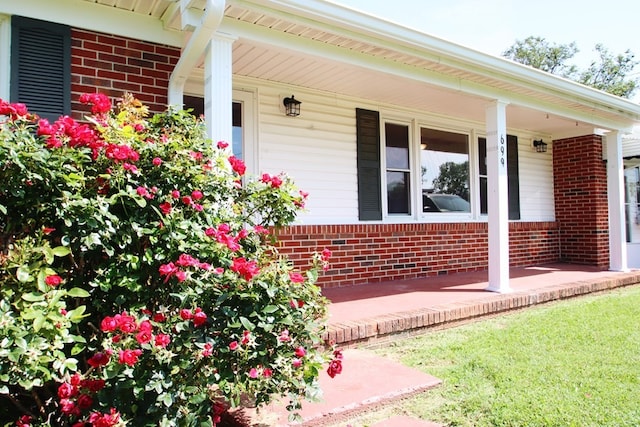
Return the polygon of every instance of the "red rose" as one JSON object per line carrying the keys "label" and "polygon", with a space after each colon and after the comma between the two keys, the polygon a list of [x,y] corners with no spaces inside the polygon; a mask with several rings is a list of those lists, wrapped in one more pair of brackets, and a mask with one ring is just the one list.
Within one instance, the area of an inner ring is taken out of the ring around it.
{"label": "red rose", "polygon": [[110,360],[110,354],[106,352],[98,352],[93,355],[87,362],[90,366],[95,367],[93,368],[103,366],[108,364]]}
{"label": "red rose", "polygon": [[93,404],[93,400],[90,395],[85,394],[83,394],[78,397],[77,402],[77,406],[82,410],[84,410],[90,408]]}
{"label": "red rose", "polygon": [[169,335],[165,334],[159,334],[155,336],[155,346],[160,347],[164,348],[169,344],[171,339]]}
{"label": "red rose", "polygon": [[193,319],[194,325],[197,327],[201,326],[205,324],[207,320],[207,315],[198,308],[197,308]]}
{"label": "red rose", "polygon": [[55,287],[62,283],[63,279],[58,275],[50,275],[45,278],[45,283],[50,286]]}
{"label": "red rose", "polygon": [[151,331],[140,331],[136,336],[136,341],[140,344],[145,344],[151,341],[152,337],[152,335]]}
{"label": "red rose", "polygon": [[181,309],[180,311],[180,315],[181,319],[185,320],[189,320],[193,318],[193,315],[190,309]]}
{"label": "red rose", "polygon": [[338,359],[333,359],[330,363],[327,370],[328,375],[332,378],[334,378],[338,373],[339,375],[342,371],[342,361]]}
{"label": "red rose", "polygon": [[78,391],[77,387],[73,386],[72,384],[68,383],[64,382],[66,383],[61,384],[58,388],[57,394],[60,399],[67,399],[76,395]]}
{"label": "red rose", "polygon": [[237,350],[239,346],[238,342],[236,341],[232,341],[229,345],[229,349],[233,351]]}
{"label": "red rose", "polygon": [[306,354],[306,351],[304,347],[300,346],[295,349],[295,356],[299,358],[303,358]]}
{"label": "red rose", "polygon": [[133,350],[128,349],[124,350],[120,350],[119,355],[119,364],[125,364],[129,366],[134,366],[138,361],[139,357],[142,353],[142,350],[138,349]]}

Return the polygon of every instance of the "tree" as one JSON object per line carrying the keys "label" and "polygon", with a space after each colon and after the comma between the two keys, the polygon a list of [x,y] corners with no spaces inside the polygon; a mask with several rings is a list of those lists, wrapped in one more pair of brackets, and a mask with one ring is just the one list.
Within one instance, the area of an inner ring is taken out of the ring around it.
{"label": "tree", "polygon": [[450,161],[440,165],[440,173],[438,177],[433,180],[433,185],[435,192],[450,194],[454,194],[459,196],[466,200],[469,200],[469,186],[468,161],[462,163],[458,163]]}
{"label": "tree", "polygon": [[551,44],[541,37],[530,36],[523,40],[518,40],[509,48],[503,52],[502,56],[517,62],[557,75],[564,77],[620,97],[630,98],[638,87],[638,79],[630,77],[636,65],[640,62],[635,60],[635,56],[629,49],[622,54],[613,55],[601,44],[596,45],[595,49],[599,56],[597,60],[592,61],[589,67],[585,70],[579,70],[577,66],[568,63],[578,52],[577,43],[563,44]]}
{"label": "tree", "polygon": [[624,54],[612,55],[603,45],[599,44],[595,47],[600,59],[591,62],[589,68],[580,74],[579,82],[584,84],[624,98],[629,98],[638,87],[638,79],[627,79],[639,61],[634,60],[634,54],[628,49]]}
{"label": "tree", "polygon": [[568,44],[551,44],[541,37],[528,36],[525,40],[518,40],[508,49],[502,53],[503,56],[514,61],[554,74],[569,78],[575,75],[577,68],[575,65],[568,65],[567,61],[574,57],[577,52],[579,51],[575,42]]}

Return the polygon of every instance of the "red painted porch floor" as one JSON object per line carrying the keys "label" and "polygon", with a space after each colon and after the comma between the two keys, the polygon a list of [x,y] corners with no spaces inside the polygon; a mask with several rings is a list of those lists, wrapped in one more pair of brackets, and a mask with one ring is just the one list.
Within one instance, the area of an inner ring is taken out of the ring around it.
{"label": "red painted porch floor", "polygon": [[[356,348],[380,345],[402,336],[409,336],[424,332],[427,328],[441,327],[542,303],[640,283],[640,271],[618,272],[604,271],[588,266],[568,264],[548,264],[543,266],[510,269],[510,292],[502,294],[484,291],[488,285],[487,272],[475,272],[400,281],[376,283],[346,287],[325,289],[323,293],[330,300],[329,337],[337,341],[344,350],[343,373],[331,380],[324,372],[320,379],[324,395],[323,401],[318,403],[303,403],[302,417],[304,426],[349,426],[348,418],[355,414],[380,407],[394,400],[425,392],[439,384],[441,380]],[[248,411],[243,416],[252,427],[288,425],[284,404],[280,402],[256,412]],[[398,416],[381,422],[371,427],[437,427],[438,424],[402,416]]]}

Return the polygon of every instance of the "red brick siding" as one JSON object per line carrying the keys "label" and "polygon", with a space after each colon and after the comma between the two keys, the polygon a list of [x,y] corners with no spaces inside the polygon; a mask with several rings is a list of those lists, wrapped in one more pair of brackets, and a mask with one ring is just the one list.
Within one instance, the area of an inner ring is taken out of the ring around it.
{"label": "red brick siding", "polygon": [[120,98],[124,92],[130,92],[144,103],[153,112],[163,112],[167,105],[167,92],[169,77],[177,62],[180,54],[180,49],[132,39],[77,29],[72,29],[72,62],[71,67],[72,81],[72,114],[78,120],[90,110],[78,102],[79,96],[83,93],[101,92],[115,99]]}
{"label": "red brick siding", "polygon": [[[280,251],[288,255],[297,266],[306,267],[312,253],[328,247],[333,253],[329,270],[322,274],[319,284],[325,287],[331,287],[392,280],[398,280],[488,269],[487,223],[429,223],[425,224],[377,224],[294,226],[286,227],[279,231]],[[533,265],[557,261],[559,257],[558,231],[554,222],[510,222],[510,265],[515,266]]]}
{"label": "red brick siding", "polygon": [[594,135],[583,136],[554,141],[553,148],[554,193],[556,217],[560,233],[561,259],[568,262],[595,265],[604,269],[609,268],[609,244],[606,165],[602,158],[602,141],[600,136]]}

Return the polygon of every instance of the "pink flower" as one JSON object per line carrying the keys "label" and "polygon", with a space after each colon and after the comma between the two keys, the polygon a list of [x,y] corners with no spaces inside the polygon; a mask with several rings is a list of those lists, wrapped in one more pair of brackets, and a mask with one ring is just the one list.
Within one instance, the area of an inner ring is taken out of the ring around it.
{"label": "pink flower", "polygon": [[157,334],[155,337],[155,346],[159,347],[164,348],[170,343],[171,339],[169,335],[165,334]]}
{"label": "pink flower", "polygon": [[332,253],[328,248],[324,248],[321,254],[321,256],[323,261],[327,261],[331,258],[332,254]]}
{"label": "pink flower", "polygon": [[96,115],[103,114],[111,110],[111,103],[108,97],[101,93],[96,93],[88,94],[90,93],[85,93],[80,96],[80,102],[84,104],[92,104],[91,112]]}
{"label": "pink flower", "polygon": [[32,417],[28,415],[22,415],[16,422],[16,427],[31,427],[32,419]]}
{"label": "pink flower", "polygon": [[179,270],[178,270],[175,275],[177,279],[180,283],[185,281],[187,277],[187,273],[185,271]]}
{"label": "pink flower", "polygon": [[306,355],[306,351],[304,347],[301,346],[296,348],[294,353],[296,357],[301,358],[302,358]]}
{"label": "pink flower", "polygon": [[229,162],[232,167],[233,171],[242,176],[246,171],[246,167],[243,161],[234,156],[230,156],[228,159]]}
{"label": "pink flower", "polygon": [[135,332],[138,328],[134,317],[129,315],[124,311],[122,314],[114,316],[118,322],[118,328],[124,333],[130,333]]}
{"label": "pink flower", "polygon": [[182,203],[188,206],[192,204],[192,198],[189,196],[183,196],[181,199]]}
{"label": "pink flower", "polygon": [[289,274],[290,280],[294,283],[303,283],[305,279],[304,278],[301,273],[295,272],[290,272]]}
{"label": "pink flower", "polygon": [[120,422],[120,414],[112,407],[109,414],[103,414],[98,412],[94,412],[90,414],[89,421],[93,427],[112,427]]}
{"label": "pink flower", "polygon": [[136,340],[140,345],[145,344],[150,342],[153,337],[151,332],[149,331],[140,331],[136,336]]}
{"label": "pink flower", "polygon": [[241,344],[244,345],[248,344],[250,340],[250,331],[246,330],[243,333],[243,337],[241,341]]}
{"label": "pink flower", "polygon": [[78,392],[78,388],[69,383],[65,382],[65,383],[61,384],[58,388],[57,394],[60,399],[70,398],[75,396]]}
{"label": "pink flower", "polygon": [[56,230],[55,228],[45,227],[43,227],[42,232],[43,230],[43,234],[48,235],[52,233]]}
{"label": "pink flower", "polygon": [[202,356],[205,357],[211,356],[213,352],[213,345],[210,343],[205,343],[204,348],[202,352]]}
{"label": "pink flower", "polygon": [[63,414],[70,415],[79,415],[80,413],[80,409],[76,406],[75,402],[69,399],[61,399],[60,402],[60,410]]}
{"label": "pink flower", "polygon": [[232,351],[234,351],[238,349],[239,347],[239,345],[237,341],[232,341],[229,345],[229,349]]}
{"label": "pink flower", "polygon": [[118,325],[118,321],[113,317],[107,316],[101,322],[101,330],[104,332],[111,332],[117,329]]}
{"label": "pink flower", "polygon": [[256,275],[259,273],[259,268],[255,261],[249,261],[242,257],[234,259],[231,267],[231,270],[237,273],[242,276],[245,280],[249,281]]}
{"label": "pink flower", "polygon": [[62,283],[63,279],[58,275],[50,275],[45,278],[45,283],[51,287],[55,287]]}
{"label": "pink flower", "polygon": [[138,349],[133,350],[129,349],[124,350],[120,350],[119,353],[119,360],[118,360],[120,364],[125,364],[129,366],[133,366],[139,361],[139,357],[142,353],[142,350]]}
{"label": "pink flower", "polygon": [[170,203],[168,202],[164,202],[159,205],[159,207],[161,211],[164,215],[168,215],[171,213],[172,209],[172,207]]}
{"label": "pink flower", "polygon": [[189,320],[193,318],[193,315],[190,309],[181,309],[180,311],[180,315],[181,319],[185,320]]}
{"label": "pink flower", "polygon": [[230,145],[226,142],[222,141],[218,141],[217,144],[217,148],[220,149],[224,149],[228,147]]}
{"label": "pink flower", "polygon": [[273,371],[269,368],[264,368],[262,373],[263,377],[268,378],[272,377],[273,373]]}
{"label": "pink flower", "polygon": [[198,190],[194,190],[193,192],[192,190],[191,196],[193,200],[199,200],[203,198],[203,194],[202,192]]}
{"label": "pink flower", "polygon": [[196,308],[196,310],[193,319],[194,326],[198,327],[203,325],[205,324],[207,320],[207,316],[200,308]]}
{"label": "pink flower", "polygon": [[176,199],[180,198],[180,192],[177,190],[172,190],[171,195],[172,197]]}
{"label": "pink flower", "polygon": [[289,331],[286,329],[282,331],[278,339],[279,339],[280,342],[287,342],[291,341],[291,339],[289,335]]}
{"label": "pink flower", "polygon": [[248,375],[249,375],[250,378],[254,379],[258,378],[258,370],[255,368],[251,368]]}
{"label": "pink flower", "polygon": [[295,368],[299,368],[302,364],[302,360],[297,358],[295,358],[292,360],[292,364]]}
{"label": "pink flower", "polygon": [[161,158],[157,157],[156,157],[152,160],[152,164],[155,166],[160,166],[163,162]]}

